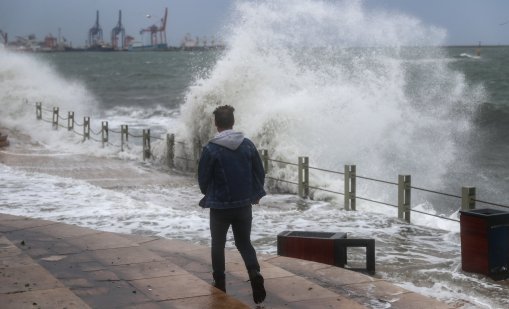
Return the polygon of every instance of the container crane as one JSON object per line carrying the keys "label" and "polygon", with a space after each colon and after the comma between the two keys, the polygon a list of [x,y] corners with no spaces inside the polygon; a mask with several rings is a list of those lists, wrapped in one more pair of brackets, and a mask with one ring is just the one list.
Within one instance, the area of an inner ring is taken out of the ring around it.
{"label": "container crane", "polygon": [[[151,38],[151,45],[154,47],[167,47],[166,34],[166,26],[167,20],[168,10],[166,7],[165,10],[164,17],[159,21],[161,21],[161,25],[159,26],[155,25],[155,24],[147,28],[141,30],[139,34],[143,34],[145,32],[150,32]],[[158,32],[159,34],[159,41],[158,38]],[[148,18],[151,15],[147,15]]]}
{"label": "container crane", "polygon": [[91,28],[89,30],[89,34],[88,38],[89,38],[88,42],[90,47],[96,46],[101,44],[103,40],[102,31],[102,29],[99,24],[99,12],[97,9],[96,16],[96,20],[95,25]]}
{"label": "container crane", "polygon": [[0,38],[1,38],[4,45],[7,46],[8,42],[8,35],[7,33],[2,31],[1,29],[0,31]]}
{"label": "container crane", "polygon": [[118,39],[119,39],[118,35],[120,34],[121,38],[120,39],[120,45],[121,43],[120,49],[124,50],[125,44],[125,30],[122,24],[122,13],[120,9],[119,12],[119,19],[117,25],[112,29],[111,34],[111,41],[112,47],[114,50],[118,49],[119,45]]}

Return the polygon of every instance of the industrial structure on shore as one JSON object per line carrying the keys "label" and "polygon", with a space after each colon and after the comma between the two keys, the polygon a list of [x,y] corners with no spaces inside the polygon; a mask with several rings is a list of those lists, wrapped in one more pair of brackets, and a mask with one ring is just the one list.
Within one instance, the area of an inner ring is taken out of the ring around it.
{"label": "industrial structure on shore", "polygon": [[[96,17],[95,22],[92,27],[88,30],[88,37],[85,48],[73,48],[60,33],[60,28],[58,38],[49,33],[42,41],[38,41],[33,33],[25,37],[17,36],[15,41],[8,42],[8,34],[0,30],[0,45],[4,45],[9,49],[17,51],[30,52],[83,51],[161,51],[221,49],[225,46],[213,38],[210,42],[205,38],[201,40],[197,37],[193,39],[190,34],[186,34],[179,46],[168,46],[167,41],[166,33],[168,14],[168,8],[165,8],[164,14],[158,24],[154,24],[145,28],[141,29],[139,34],[143,36],[147,32],[150,36],[150,43],[146,45],[143,41],[135,41],[134,37],[126,34],[125,28],[122,23],[122,11],[119,9],[118,21],[116,25],[111,31],[111,35],[109,40],[105,40],[103,36],[103,30],[100,25],[99,14],[99,10],[96,11]],[[146,16],[150,18],[151,14]]]}

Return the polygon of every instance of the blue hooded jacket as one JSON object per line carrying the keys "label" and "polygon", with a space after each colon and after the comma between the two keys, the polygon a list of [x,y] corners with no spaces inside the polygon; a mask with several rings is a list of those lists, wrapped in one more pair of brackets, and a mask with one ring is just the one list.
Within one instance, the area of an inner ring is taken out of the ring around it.
{"label": "blue hooded jacket", "polygon": [[206,196],[200,201],[199,205],[205,208],[216,208],[223,209],[241,207],[247,206],[258,202],[261,197],[265,196],[264,185],[265,174],[261,160],[257,150],[253,143],[240,132],[230,130],[226,130],[219,133],[212,139],[208,143],[203,149],[198,168],[198,179],[200,190]]}

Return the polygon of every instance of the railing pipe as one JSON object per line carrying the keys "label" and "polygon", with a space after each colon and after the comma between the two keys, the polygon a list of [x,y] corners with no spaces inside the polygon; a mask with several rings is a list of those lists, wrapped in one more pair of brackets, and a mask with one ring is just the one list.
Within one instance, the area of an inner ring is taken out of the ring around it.
{"label": "railing pipe", "polygon": [[102,124],[102,131],[101,129],[102,137],[102,147],[104,148],[105,146],[108,142],[109,136],[108,123],[107,121],[103,121]]}
{"label": "railing pipe", "polygon": [[53,129],[57,130],[58,128],[59,112],[59,108],[57,107],[53,107],[53,114],[52,123]]}
{"label": "railing pipe", "polygon": [[193,152],[195,168],[196,174],[198,171],[199,162],[202,151],[202,147],[201,142],[199,138],[196,138],[194,141],[194,152]]}
{"label": "railing pipe", "polygon": [[167,161],[168,167],[173,168],[175,167],[175,161],[174,163],[175,153],[175,135],[173,134],[167,134],[166,138],[167,146]]}
{"label": "railing pipe", "polygon": [[121,136],[121,151],[124,151],[124,145],[128,140],[128,125],[121,125],[121,132],[120,130]]}
{"label": "railing pipe", "polygon": [[298,160],[298,193],[301,198],[305,198],[309,196],[309,157],[299,157]]}
{"label": "railing pipe", "polygon": [[344,210],[356,210],[356,165],[345,165],[344,168]]}
{"label": "railing pipe", "polygon": [[410,223],[411,203],[411,175],[399,175],[398,178],[398,218],[407,222]]}
{"label": "railing pipe", "polygon": [[37,120],[41,120],[42,118],[42,103],[40,102],[36,102],[36,118]]}
{"label": "railing pipe", "polygon": [[74,127],[74,112],[70,111],[68,113],[68,131],[73,131]]}
{"label": "railing pipe", "polygon": [[150,159],[151,155],[150,136],[150,129],[143,129],[143,160],[148,159]]}
{"label": "railing pipe", "polygon": [[85,115],[84,119],[83,132],[84,141],[90,139],[90,117],[86,117]]}
{"label": "railing pipe", "polygon": [[467,211],[475,209],[476,189],[475,187],[462,187],[462,197],[461,208],[463,211]]}
{"label": "railing pipe", "polygon": [[262,150],[261,151],[261,158],[262,160],[265,173],[266,174],[268,173],[269,169],[269,159],[268,150],[264,149]]}

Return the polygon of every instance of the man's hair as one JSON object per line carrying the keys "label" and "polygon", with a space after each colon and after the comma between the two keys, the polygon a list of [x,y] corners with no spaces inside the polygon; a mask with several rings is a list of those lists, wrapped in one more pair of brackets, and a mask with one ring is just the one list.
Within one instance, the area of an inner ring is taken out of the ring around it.
{"label": "man's hair", "polygon": [[233,113],[235,109],[232,106],[228,105],[224,105],[216,108],[213,113],[215,117],[215,123],[218,128],[225,129],[229,129],[233,127],[234,123],[234,115]]}

